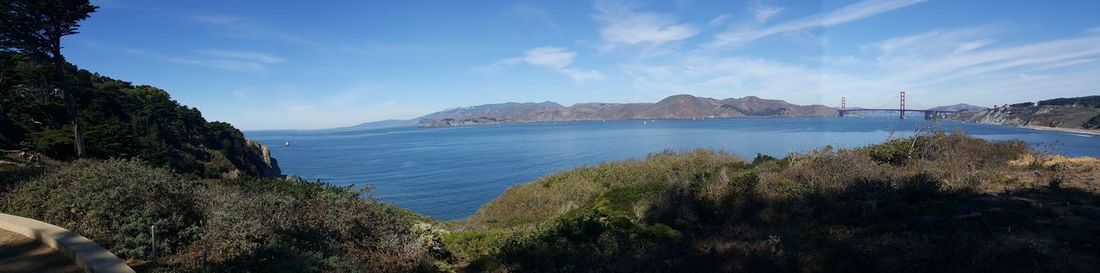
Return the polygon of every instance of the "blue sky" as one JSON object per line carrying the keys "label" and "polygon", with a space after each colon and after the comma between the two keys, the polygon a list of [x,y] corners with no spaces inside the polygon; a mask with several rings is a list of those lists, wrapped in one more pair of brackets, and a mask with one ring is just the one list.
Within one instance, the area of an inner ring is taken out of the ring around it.
{"label": "blue sky", "polygon": [[625,1],[323,1],[139,1],[92,1],[102,8],[83,24],[82,33],[66,38],[64,53],[72,63],[104,75],[168,90],[180,103],[199,108],[209,120],[227,121],[245,130],[330,128],[386,119],[411,118],[449,107],[513,101],[554,101],[567,105],[580,102],[653,102],[670,95],[685,93],[717,98],[753,95],[804,104],[838,105],[841,95],[852,105],[872,107],[893,103],[899,90],[907,90],[911,108],[960,103],[991,105],[1058,97],[1100,94],[1100,1],[958,1],[934,0],[794,1]]}

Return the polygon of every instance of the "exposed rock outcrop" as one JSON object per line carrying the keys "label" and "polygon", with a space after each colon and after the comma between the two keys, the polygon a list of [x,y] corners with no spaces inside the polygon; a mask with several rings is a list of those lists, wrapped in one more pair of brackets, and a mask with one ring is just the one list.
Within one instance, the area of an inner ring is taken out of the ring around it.
{"label": "exposed rock outcrop", "polygon": [[949,118],[969,122],[996,124],[1015,126],[1038,126],[1083,129],[1094,129],[1100,126],[1100,108],[1065,106],[1054,106],[1046,105],[1044,106],[1012,107],[1007,106],[977,111],[966,111],[949,116]]}
{"label": "exposed rock outcrop", "polygon": [[254,156],[258,158],[263,164],[259,164],[260,169],[256,171],[265,177],[278,177],[283,175],[276,159],[272,157],[268,146],[259,143],[253,140],[248,140],[247,142],[248,148],[252,151]]}

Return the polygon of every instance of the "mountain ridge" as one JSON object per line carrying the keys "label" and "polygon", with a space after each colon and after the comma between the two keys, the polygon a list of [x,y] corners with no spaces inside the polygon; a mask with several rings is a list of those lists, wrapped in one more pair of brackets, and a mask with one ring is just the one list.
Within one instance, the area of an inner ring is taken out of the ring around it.
{"label": "mountain ridge", "polygon": [[754,96],[735,98],[717,99],[684,94],[677,94],[653,103],[612,103],[594,102],[578,103],[568,106],[549,101],[540,103],[528,102],[520,103],[514,102],[450,108],[412,119],[410,123],[428,127],[523,122],[537,122],[603,120],[719,118],[751,117],[766,116],[795,117],[818,117],[837,116],[835,108],[823,105],[798,105],[775,99],[765,99]]}

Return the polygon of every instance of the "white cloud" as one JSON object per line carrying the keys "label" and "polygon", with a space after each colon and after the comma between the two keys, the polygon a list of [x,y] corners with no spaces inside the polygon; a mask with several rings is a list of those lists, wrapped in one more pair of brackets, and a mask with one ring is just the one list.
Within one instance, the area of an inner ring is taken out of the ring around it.
{"label": "white cloud", "polygon": [[559,29],[558,24],[554,22],[552,15],[545,9],[540,7],[525,3],[516,3],[509,8],[508,10],[504,11],[504,15],[535,21],[543,24],[553,29]]}
{"label": "white cloud", "polygon": [[282,58],[269,54],[257,52],[221,50],[213,49],[209,49],[205,50],[201,50],[195,51],[201,54],[219,58],[234,59],[247,62],[252,62],[266,64],[276,64],[286,62]]}
{"label": "white cloud", "polygon": [[438,109],[426,107],[420,103],[408,104],[400,99],[388,96],[392,92],[403,93],[402,90],[386,90],[393,88],[370,83],[356,83],[336,90],[332,93],[324,93],[288,86],[259,89],[255,88],[241,88],[249,98],[232,102],[240,108],[225,109],[225,107],[212,109],[203,112],[213,118],[219,116],[228,116],[234,125],[247,130],[290,129],[320,129],[350,126],[365,122],[389,119],[406,119],[422,115]]}
{"label": "white cloud", "polygon": [[605,78],[603,74],[598,71],[592,70],[588,70],[586,71],[570,69],[569,68],[557,70],[569,77],[575,81],[579,82],[594,81],[601,80]]}
{"label": "white cloud", "polygon": [[571,67],[570,66],[573,62],[577,54],[575,51],[570,51],[564,48],[547,46],[530,49],[524,52],[524,56],[504,59],[488,65],[475,67],[470,69],[471,72],[482,74],[492,74],[509,67],[521,64],[525,64],[552,69],[569,77],[575,81],[580,82],[599,80],[605,79],[603,74],[595,70],[583,70]]}
{"label": "white cloud", "polygon": [[779,7],[764,5],[758,0],[753,2],[751,9],[753,13],[755,21],[759,23],[764,23],[774,16],[780,13],[784,8]]}
{"label": "white cloud", "polygon": [[563,48],[553,47],[539,47],[526,51],[523,60],[529,64],[543,66],[555,69],[562,69],[570,65],[576,55],[576,52],[568,51]]}
{"label": "white cloud", "polygon": [[993,43],[994,41],[991,37],[1004,31],[996,27],[985,26],[981,27],[966,28],[953,30],[938,30],[885,40],[868,46],[864,46],[865,49],[872,49],[888,57],[896,55],[922,55],[940,53],[960,52],[973,50]]}
{"label": "white cloud", "polygon": [[815,28],[834,26],[866,18],[919,3],[926,0],[865,0],[828,13],[812,16],[797,20],[785,22],[761,28],[744,28],[732,29],[716,35],[714,40],[708,43],[708,47],[719,47],[744,44],[760,38],[782,33],[802,31]]}
{"label": "white cloud", "polygon": [[195,52],[202,56],[180,56],[164,54],[147,50],[124,47],[104,44],[90,40],[83,40],[84,45],[95,49],[118,52],[142,57],[159,61],[180,64],[199,66],[225,70],[245,72],[257,72],[267,70],[269,65],[283,62],[283,60],[273,55],[238,51],[210,50],[200,50]]}
{"label": "white cloud", "polygon": [[1012,75],[1051,68],[1085,64],[1092,62],[1087,60],[1100,56],[1100,48],[1095,46],[1100,43],[1100,35],[1095,35],[1022,44],[996,46],[997,35],[1003,32],[1002,28],[984,26],[950,30],[938,30],[902,37],[890,39],[866,46],[878,54],[875,59],[882,68],[894,72],[889,76],[892,80],[900,82],[911,82],[916,85],[930,85],[960,79],[972,79],[1007,73]]}
{"label": "white cloud", "polygon": [[722,14],[717,16],[709,21],[708,22],[708,26],[713,27],[717,27],[722,25],[729,20],[732,16],[728,14]]}
{"label": "white cloud", "polygon": [[598,1],[595,6],[597,13],[594,17],[603,24],[600,30],[601,38],[610,46],[617,44],[626,44],[630,45],[643,44],[658,45],[670,42],[683,40],[695,36],[699,32],[694,26],[684,23],[678,23],[674,17],[654,13],[637,11],[632,7],[624,3],[608,1]]}
{"label": "white cloud", "polygon": [[820,103],[832,105],[842,96],[847,96],[851,105],[874,107],[896,95],[897,90],[908,89],[915,103],[928,107],[943,104],[966,102],[987,104],[1013,102],[1009,100],[1049,97],[1051,91],[1058,92],[1059,96],[1086,95],[1100,85],[1100,77],[1095,77],[1100,68],[1097,64],[1100,59],[1100,33],[1038,42],[1007,44],[998,41],[1007,28],[981,26],[950,30],[938,30],[885,40],[863,46],[865,54],[836,56],[827,55],[819,57],[821,62],[788,62],[771,59],[728,55],[720,52],[696,51],[668,62],[636,63],[618,66],[625,76],[629,76],[639,90],[691,90],[695,94],[717,97],[753,95],[782,98],[797,103]]}
{"label": "white cloud", "polygon": [[250,71],[262,71],[268,68],[264,65],[259,63],[239,61],[229,60],[203,59],[182,58],[172,58],[166,59],[171,62],[182,64],[194,65],[226,70],[247,72]]}

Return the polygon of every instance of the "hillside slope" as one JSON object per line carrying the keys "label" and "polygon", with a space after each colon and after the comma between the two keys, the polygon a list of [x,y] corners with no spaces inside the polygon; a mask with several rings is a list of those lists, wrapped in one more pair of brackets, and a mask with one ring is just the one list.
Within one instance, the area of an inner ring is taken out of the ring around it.
{"label": "hillside slope", "polygon": [[978,106],[962,103],[959,104],[951,105],[934,107],[927,110],[944,111],[977,111],[989,109],[986,107]]}
{"label": "hillside slope", "polygon": [[718,118],[763,116],[804,117],[836,116],[836,110],[822,105],[801,106],[778,100],[763,99],[752,96],[741,98],[715,99],[685,95],[675,95],[654,103],[579,103],[566,107],[553,102],[533,103],[513,103],[495,104],[449,109],[414,119],[417,123],[425,125],[436,125],[475,124],[483,122],[499,123],[504,122],[535,122],[558,121],[596,120]]}
{"label": "hillside slope", "polygon": [[1081,129],[1100,129],[1100,108],[1069,106],[1044,105],[1036,106],[1012,107],[1008,106],[978,111],[969,111],[951,115],[950,118],[968,122],[986,123],[1016,126],[1038,126]]}
{"label": "hillside slope", "polygon": [[[281,176],[278,164],[263,145],[247,141],[241,132],[228,123],[207,121],[197,109],[181,105],[172,99],[167,91],[150,86],[138,86],[80,69],[70,64],[66,66],[67,85],[74,94],[79,110],[80,123],[84,126],[88,156],[94,158],[138,158],[160,167],[168,167],[178,172],[202,177]],[[23,150],[59,159],[72,159],[74,155],[71,125],[60,95],[52,90],[42,78],[45,67],[19,54],[0,52],[0,148]]]}
{"label": "hillside slope", "polygon": [[1100,238],[1100,161],[1093,159],[1040,158],[1022,142],[991,142],[966,136],[937,133],[853,149],[825,148],[780,159],[760,155],[750,162],[728,154],[702,150],[684,153],[664,152],[641,160],[601,164],[544,177],[532,183],[514,186],[465,220],[454,224],[444,241],[472,272],[1035,272],[1091,272],[1100,265],[1094,245]]}

